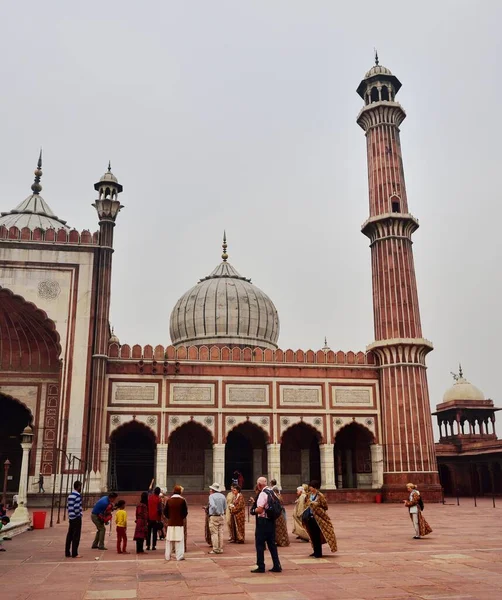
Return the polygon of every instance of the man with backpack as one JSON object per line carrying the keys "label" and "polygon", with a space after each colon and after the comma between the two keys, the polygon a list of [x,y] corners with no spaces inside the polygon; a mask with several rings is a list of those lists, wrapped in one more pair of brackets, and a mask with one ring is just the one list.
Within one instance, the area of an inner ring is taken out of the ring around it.
{"label": "man with backpack", "polygon": [[257,556],[257,568],[251,571],[253,573],[265,573],[264,553],[266,544],[269,550],[273,563],[273,568],[270,569],[271,572],[281,572],[282,570],[275,540],[275,521],[282,513],[282,507],[279,500],[273,491],[267,485],[267,480],[264,476],[257,479],[258,494],[254,503],[251,509],[251,514],[256,515],[255,541]]}

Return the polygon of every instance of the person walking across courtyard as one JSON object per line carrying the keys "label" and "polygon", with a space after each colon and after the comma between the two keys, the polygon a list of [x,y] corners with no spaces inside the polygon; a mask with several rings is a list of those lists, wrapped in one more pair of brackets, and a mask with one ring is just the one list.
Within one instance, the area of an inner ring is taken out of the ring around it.
{"label": "person walking across courtyard", "polygon": [[78,549],[81,536],[82,520],[82,500],[81,493],[82,483],[79,481],[75,481],[73,485],[73,490],[69,495],[67,501],[67,509],[69,524],[66,540],[65,549],[65,557],[79,558]]}
{"label": "person walking across courtyard", "polygon": [[106,530],[105,525],[111,521],[112,516],[113,504],[119,494],[111,491],[108,495],[101,498],[95,504],[91,512],[91,519],[97,530],[92,546],[92,549],[106,550],[104,543],[105,534]]}
{"label": "person walking across courtyard", "polygon": [[418,539],[431,533],[432,529],[422,514],[423,502],[421,499],[420,493],[416,485],[412,483],[408,483],[406,486],[409,496],[408,500],[403,501],[405,505],[409,510],[410,518],[412,521],[415,532],[414,539]]}
{"label": "person walking across courtyard", "polygon": [[302,520],[304,527],[308,534],[313,548],[313,552],[310,556],[316,558],[322,558],[322,545],[327,542],[332,552],[337,552],[337,542],[333,526],[330,518],[328,514],[328,504],[324,495],[319,491],[320,483],[314,480],[309,483],[309,493],[305,505],[305,510],[302,516]]}
{"label": "person walking across courtyard", "polygon": [[185,544],[185,530],[184,526],[188,513],[188,509],[186,501],[181,495],[182,489],[180,485],[175,485],[173,489],[173,495],[166,501],[164,509],[164,515],[167,520],[167,526],[165,552],[165,560],[169,561],[173,552],[175,553],[176,559],[178,561],[184,560]]}
{"label": "person walking across courtyard", "polygon": [[127,550],[127,513],[125,509],[126,504],[124,500],[120,500],[117,504],[117,511],[115,515],[115,519],[117,539],[117,553],[122,554],[130,554]]}
{"label": "person walking across courtyard", "polygon": [[223,551],[223,535],[225,518],[224,517],[227,507],[227,502],[225,497],[220,491],[220,484],[215,482],[210,486],[209,505],[208,511],[209,517],[209,527],[211,535],[212,546],[212,550],[209,551],[209,554],[221,554]]}
{"label": "person walking across courtyard", "polygon": [[157,537],[157,533],[160,529],[162,516],[162,502],[160,496],[160,487],[155,487],[152,493],[149,494],[148,499],[148,530],[146,548],[148,550],[156,550]]}
{"label": "person walking across courtyard", "polygon": [[135,525],[134,540],[136,543],[136,552],[137,554],[145,552],[144,547],[144,542],[147,536],[148,526],[148,492],[142,492],[140,499],[140,501],[136,507],[135,518]]}
{"label": "person walking across courtyard", "polygon": [[281,573],[282,569],[278,554],[275,538],[275,521],[268,517],[267,513],[273,492],[267,485],[267,480],[264,476],[257,479],[257,486],[259,493],[251,509],[251,514],[256,515],[255,541],[257,557],[257,568],[251,571],[253,573],[265,573],[265,563],[264,558],[265,544],[268,548],[273,562],[273,568],[269,571]]}

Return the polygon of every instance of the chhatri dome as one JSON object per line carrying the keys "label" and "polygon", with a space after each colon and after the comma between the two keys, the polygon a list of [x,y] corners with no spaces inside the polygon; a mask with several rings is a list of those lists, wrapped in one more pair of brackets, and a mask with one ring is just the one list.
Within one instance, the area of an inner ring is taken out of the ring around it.
{"label": "chhatri dome", "polygon": [[458,375],[454,374],[455,384],[446,391],[443,397],[443,403],[461,400],[486,400],[483,392],[464,378],[461,366],[460,366]]}
{"label": "chhatri dome", "polygon": [[53,228],[57,230],[62,228],[68,230],[70,229],[65,221],[55,215],[40,194],[42,187],[40,183],[42,172],[42,151],[40,151],[37,167],[34,172],[35,176],[34,182],[31,187],[32,193],[16,207],[10,211],[0,213],[0,226],[3,225],[8,228],[15,226],[20,229],[27,227],[32,230],[36,228],[46,229]]}
{"label": "chhatri dome", "polygon": [[179,299],[171,313],[170,322],[170,334],[173,345],[217,345],[258,347],[276,349],[279,332],[279,319],[277,310],[270,298],[247,278],[240,275],[228,261],[226,235],[224,235],[222,261],[211,274],[202,279]]}

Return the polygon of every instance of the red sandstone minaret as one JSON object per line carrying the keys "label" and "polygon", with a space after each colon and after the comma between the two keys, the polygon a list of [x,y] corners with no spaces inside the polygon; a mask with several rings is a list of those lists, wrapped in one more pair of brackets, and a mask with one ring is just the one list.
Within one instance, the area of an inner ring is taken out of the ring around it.
{"label": "red sandstone minaret", "polygon": [[100,474],[102,427],[102,423],[105,400],[105,384],[109,338],[110,340],[109,318],[113,245],[113,233],[117,214],[123,207],[118,199],[118,194],[122,192],[123,188],[111,171],[110,162],[107,171],[94,186],[99,195],[97,200],[93,204],[98,214],[100,230],[99,235],[99,250],[95,257],[94,269],[95,304],[93,309],[94,315],[94,327],[92,333],[92,345],[93,349],[90,406],[86,457],[87,467],[91,472],[91,479],[95,478],[91,485],[100,485]]}
{"label": "red sandstone minaret", "polygon": [[365,104],[356,121],[366,133],[368,169],[370,218],[363,224],[362,231],[370,240],[372,268],[375,342],[368,347],[377,355],[380,371],[380,387],[382,423],[382,442],[384,449],[384,495],[390,499],[402,498],[406,481],[416,483],[421,490],[427,490],[428,500],[439,499],[440,486],[434,445],[425,360],[433,345],[422,337],[411,237],[418,227],[418,221],[409,213],[402,158],[399,127],[407,115],[395,98],[401,86],[399,80],[386,68],[380,65],[376,54],[375,63],[357,89]]}

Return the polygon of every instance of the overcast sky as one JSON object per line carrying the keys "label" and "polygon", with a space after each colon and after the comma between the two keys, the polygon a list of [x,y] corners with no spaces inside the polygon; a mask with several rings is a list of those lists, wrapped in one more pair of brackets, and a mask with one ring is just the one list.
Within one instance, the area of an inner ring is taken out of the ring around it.
{"label": "overcast sky", "polygon": [[499,373],[499,343],[502,338],[500,225],[502,218],[500,177],[502,170],[500,105],[502,101],[501,1],[365,2],[257,0],[50,2],[3,3],[0,72],[0,210],[10,210],[29,194],[39,147],[44,146],[43,196],[57,215],[79,229],[97,229],[93,187],[109,161],[124,190],[116,229],[111,320],[122,343],[169,344],[169,315],[177,299],[220,262],[222,229],[227,231],[230,262],[270,296],[278,308],[281,323],[280,348],[320,349],[326,334],[330,348],[358,351],[373,341],[370,248],[359,227],[369,215],[364,132],[354,122],[362,103],[355,89],[373,62],[373,47],[404,86],[397,97],[408,114],[401,135],[410,210],[420,221],[414,248],[424,334],[436,347],[428,359],[431,402],[434,407],[452,382],[450,374],[461,360],[466,377],[502,406],[502,389]]}

